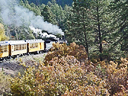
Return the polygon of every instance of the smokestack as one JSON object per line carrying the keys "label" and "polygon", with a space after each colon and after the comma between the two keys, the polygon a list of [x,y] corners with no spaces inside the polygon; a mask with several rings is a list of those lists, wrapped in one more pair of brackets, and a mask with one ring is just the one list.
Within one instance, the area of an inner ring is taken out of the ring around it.
{"label": "smokestack", "polygon": [[39,16],[35,16],[35,14],[31,11],[27,9],[22,6],[19,5],[19,1],[17,0],[1,0],[0,2],[0,6],[1,14],[0,14],[2,18],[4,23],[7,25],[12,25],[16,27],[25,26],[27,27],[32,26],[36,28],[38,28],[44,30],[45,30],[50,33],[55,34],[59,34],[64,35],[64,34],[60,28],[56,25],[54,25],[43,20],[43,17]]}

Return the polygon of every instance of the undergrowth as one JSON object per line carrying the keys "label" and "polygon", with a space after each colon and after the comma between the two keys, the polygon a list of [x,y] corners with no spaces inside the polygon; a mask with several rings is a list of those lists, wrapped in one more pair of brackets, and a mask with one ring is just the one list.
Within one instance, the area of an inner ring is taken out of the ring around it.
{"label": "undergrowth", "polygon": [[23,75],[19,74],[16,78],[11,79],[11,91],[13,95],[14,96],[127,96],[128,94],[128,60],[124,58],[121,58],[120,63],[119,63],[112,61],[109,62],[101,61],[92,62],[87,59],[87,55],[84,47],[83,46],[79,46],[74,43],[70,44],[70,47],[65,44],[60,44],[56,43],[58,44],[53,44],[53,46],[46,56],[44,60],[46,61],[42,62],[38,62],[38,63],[34,62],[35,65],[31,66],[32,67],[27,67]]}
{"label": "undergrowth", "polygon": [[9,75],[5,75],[4,71],[1,71],[0,74],[0,95],[4,96],[3,95],[5,96],[6,95],[10,96],[10,81],[11,77]]}

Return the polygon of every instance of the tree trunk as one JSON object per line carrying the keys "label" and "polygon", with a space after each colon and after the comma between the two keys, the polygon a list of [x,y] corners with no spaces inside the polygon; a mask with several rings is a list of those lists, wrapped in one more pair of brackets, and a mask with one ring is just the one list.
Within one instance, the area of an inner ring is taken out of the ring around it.
{"label": "tree trunk", "polygon": [[[97,5],[97,17],[98,27],[99,39],[99,52],[102,53],[102,36],[100,26],[99,13],[99,7]],[[102,56],[100,54],[100,59],[102,62]]]}
{"label": "tree trunk", "polygon": [[[87,55],[88,55],[88,59],[89,59],[89,55],[88,46],[87,36],[85,24],[83,23],[84,32],[85,42]],[[85,18],[85,16],[84,11],[83,13],[83,22]]]}
{"label": "tree trunk", "polygon": [[15,28],[16,40],[18,40],[18,34],[16,28],[15,26]]}

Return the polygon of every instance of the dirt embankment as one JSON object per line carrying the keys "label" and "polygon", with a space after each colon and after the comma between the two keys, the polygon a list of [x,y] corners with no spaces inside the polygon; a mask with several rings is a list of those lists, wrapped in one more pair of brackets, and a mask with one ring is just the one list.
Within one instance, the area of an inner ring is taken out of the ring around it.
{"label": "dirt embankment", "polygon": [[[18,72],[23,72],[24,68],[23,64],[25,64],[27,66],[31,66],[37,62],[43,61],[45,56],[47,53],[40,53],[42,54],[38,54],[34,55],[34,54],[28,56],[28,55],[23,56],[15,58],[16,59],[5,60],[1,62],[0,63],[0,71],[2,71],[6,74],[10,74],[12,76],[16,75]],[[23,65],[20,65],[21,64]]]}

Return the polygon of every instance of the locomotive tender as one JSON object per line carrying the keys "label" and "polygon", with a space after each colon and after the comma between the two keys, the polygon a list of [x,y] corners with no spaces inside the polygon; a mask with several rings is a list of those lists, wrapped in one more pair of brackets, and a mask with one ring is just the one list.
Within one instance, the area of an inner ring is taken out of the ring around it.
{"label": "locomotive tender", "polygon": [[25,40],[11,41],[0,41],[0,60],[4,59],[5,58],[16,57],[14,56],[20,55],[34,53],[36,52],[37,53],[45,51],[46,47],[46,46],[45,42],[41,39],[37,39],[33,40]]}

